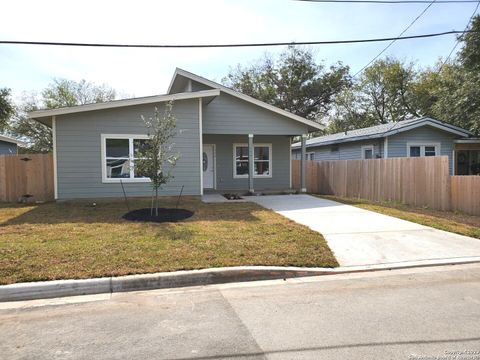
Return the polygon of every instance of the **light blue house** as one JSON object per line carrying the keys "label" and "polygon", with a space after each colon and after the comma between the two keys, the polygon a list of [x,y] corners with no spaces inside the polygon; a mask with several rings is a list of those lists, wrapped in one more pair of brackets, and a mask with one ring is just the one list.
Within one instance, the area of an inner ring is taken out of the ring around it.
{"label": "light blue house", "polygon": [[173,101],[173,112],[177,119],[177,133],[173,142],[173,149],[181,155],[173,172],[174,179],[161,189],[161,195],[178,195],[183,186],[183,193],[189,195],[202,195],[204,191],[251,192],[270,190],[286,190],[291,188],[291,139],[322,129],[321,125],[265,103],[184,70],[176,69],[166,95],[129,99],[57,109],[33,111],[28,116],[51,127],[53,135],[54,185],[56,199],[122,197],[122,184],[129,196],[151,196],[150,180],[135,171],[136,150],[149,135],[141,116],[152,117],[156,106],[162,113],[166,102]]}
{"label": "light blue house", "polygon": [[8,136],[0,135],[0,155],[16,155],[18,152],[18,145],[22,145],[22,142],[18,140]]}
{"label": "light blue house", "polygon": [[[425,117],[395,122],[313,138],[306,141],[305,156],[307,160],[340,160],[403,157],[436,156],[445,155],[449,157],[450,173],[461,175],[472,175],[480,173],[480,139],[474,139],[472,133],[464,129],[430,118]],[[301,159],[301,143],[292,144],[292,159]]]}

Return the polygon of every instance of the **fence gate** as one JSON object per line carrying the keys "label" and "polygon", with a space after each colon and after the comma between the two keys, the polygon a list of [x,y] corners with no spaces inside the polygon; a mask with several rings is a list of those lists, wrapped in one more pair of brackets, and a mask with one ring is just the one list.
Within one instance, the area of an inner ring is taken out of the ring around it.
{"label": "fence gate", "polygon": [[24,155],[4,155],[0,156],[0,201],[12,202],[16,202],[23,197],[29,201],[49,201],[54,199],[53,161],[52,154],[28,154]]}

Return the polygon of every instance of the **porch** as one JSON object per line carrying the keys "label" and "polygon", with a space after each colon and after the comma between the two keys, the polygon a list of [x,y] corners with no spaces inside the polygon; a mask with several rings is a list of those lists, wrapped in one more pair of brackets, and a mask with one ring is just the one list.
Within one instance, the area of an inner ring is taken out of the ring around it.
{"label": "porch", "polygon": [[202,138],[202,185],[203,193],[238,193],[242,194],[251,193],[281,193],[292,192],[291,145],[293,136],[285,135],[225,134],[204,134]]}
{"label": "porch", "polygon": [[480,139],[466,139],[464,140],[456,140],[454,146],[454,161],[455,165],[454,172],[455,175],[480,175]]}

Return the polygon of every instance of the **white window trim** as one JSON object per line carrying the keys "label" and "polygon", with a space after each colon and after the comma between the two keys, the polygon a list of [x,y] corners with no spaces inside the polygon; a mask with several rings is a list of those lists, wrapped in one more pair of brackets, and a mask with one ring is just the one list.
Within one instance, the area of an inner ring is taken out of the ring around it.
{"label": "white window trim", "polygon": [[361,155],[362,159],[366,159],[365,156],[365,150],[371,150],[372,152],[372,158],[370,159],[375,159],[374,145],[363,145],[365,146],[361,146]]}
{"label": "white window trim", "polygon": [[[148,178],[107,178],[106,155],[106,139],[129,139],[129,161],[131,162],[134,156],[133,151],[133,139],[149,139],[149,135],[133,134],[101,134],[101,155],[102,177],[102,183],[150,183],[152,179]],[[132,176],[134,170],[131,167],[130,171]]]}
{"label": "white window trim", "polygon": [[[268,147],[269,149],[269,175],[255,175],[254,173],[254,178],[272,178],[273,170],[272,163],[273,165],[272,156],[272,144],[270,143],[254,143],[254,148],[257,147]],[[237,175],[236,172],[236,147],[242,146],[243,147],[247,147],[248,149],[248,143],[234,143],[233,146],[233,178],[235,179],[248,178],[248,174],[242,175]]]}
{"label": "white window trim", "polygon": [[[315,157],[315,152],[307,152],[305,153],[306,157],[306,160],[310,161],[314,161]],[[313,159],[309,159],[310,155],[313,155]]]}
{"label": "white window trim", "polygon": [[434,143],[414,142],[407,142],[407,148],[406,146],[407,153],[407,157],[411,157],[410,154],[410,148],[411,146],[415,146],[420,147],[420,157],[425,157],[425,147],[431,147],[431,146],[435,147],[435,156],[440,156],[441,154],[441,144],[437,142],[438,143]]}

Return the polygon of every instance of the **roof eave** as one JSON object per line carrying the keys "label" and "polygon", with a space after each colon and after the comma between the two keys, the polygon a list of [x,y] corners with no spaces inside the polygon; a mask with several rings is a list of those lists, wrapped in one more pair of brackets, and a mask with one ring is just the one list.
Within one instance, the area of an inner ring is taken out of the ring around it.
{"label": "roof eave", "polygon": [[29,118],[41,121],[41,119],[53,116],[84,112],[108,109],[116,108],[139,105],[154,103],[158,103],[170,101],[183,100],[199,98],[206,98],[218,96],[221,92],[217,89],[210,90],[206,90],[195,92],[182,93],[163,95],[154,96],[142,98],[136,98],[112,101],[108,102],[89,104],[63,108],[42,110],[38,110],[28,113]]}

